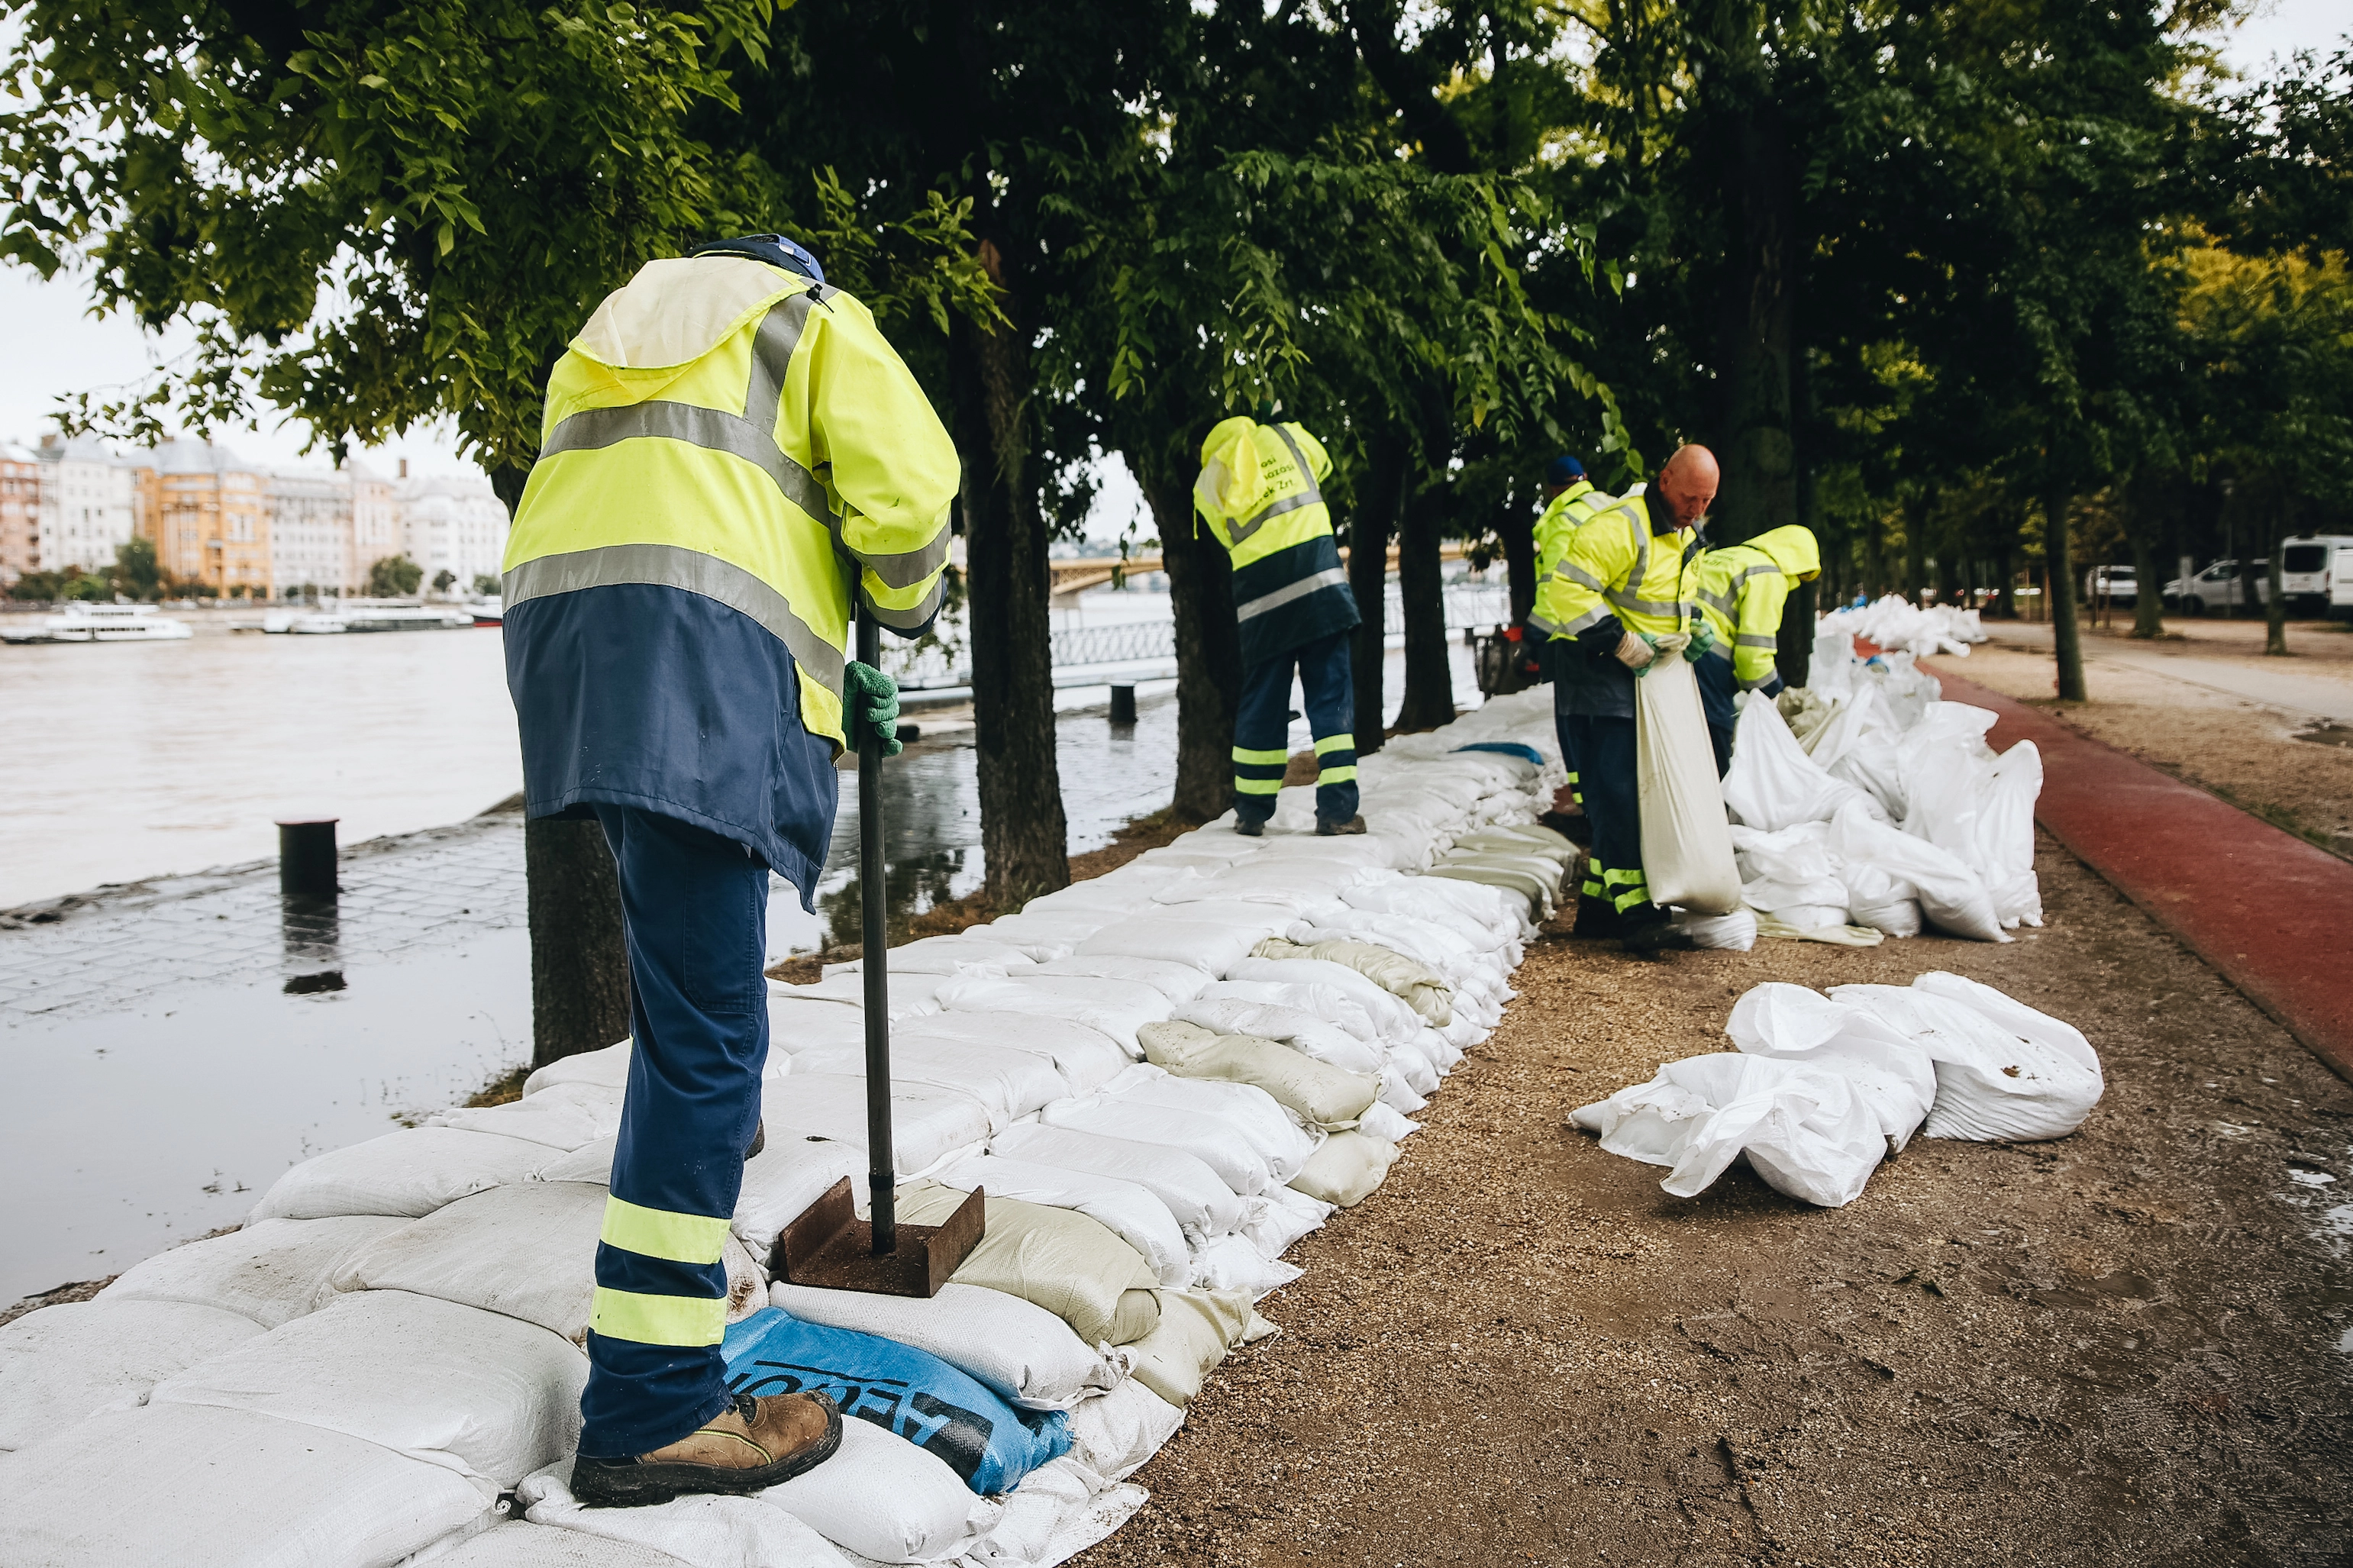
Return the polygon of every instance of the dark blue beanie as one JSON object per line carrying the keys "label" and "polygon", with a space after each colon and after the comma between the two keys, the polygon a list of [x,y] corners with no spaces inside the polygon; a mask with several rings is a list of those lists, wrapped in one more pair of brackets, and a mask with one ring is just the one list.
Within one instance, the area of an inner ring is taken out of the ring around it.
{"label": "dark blue beanie", "polygon": [[1564,454],[1551,460],[1546,467],[1545,480],[1547,485],[1566,487],[1585,477],[1585,470],[1580,461],[1573,456]]}

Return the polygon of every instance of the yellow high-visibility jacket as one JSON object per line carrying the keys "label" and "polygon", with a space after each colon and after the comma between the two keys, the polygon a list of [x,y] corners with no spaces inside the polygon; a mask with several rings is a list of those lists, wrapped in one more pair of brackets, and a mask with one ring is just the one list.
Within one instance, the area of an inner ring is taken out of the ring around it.
{"label": "yellow high-visibility jacket", "polygon": [[1230,554],[1241,654],[1246,664],[1256,664],[1298,646],[1357,626],[1359,617],[1318,482],[1331,473],[1332,462],[1319,441],[1298,424],[1261,425],[1247,417],[1234,417],[1214,426],[1201,449],[1203,468],[1195,486],[1196,509]]}
{"label": "yellow high-visibility jacket", "polygon": [[[1596,489],[1588,479],[1580,479],[1546,503],[1534,527],[1536,580],[1540,586],[1555,571],[1573,532],[1608,505],[1612,499]],[[1542,596],[1527,619],[1528,627],[1539,637],[1550,637],[1555,628],[1541,617]]]}
{"label": "yellow high-visibility jacket", "polygon": [[853,297],[758,259],[719,255],[650,262],[596,309],[551,374],[541,451],[513,521],[504,563],[504,638],[523,740],[527,804],[533,816],[575,813],[593,803],[636,804],[742,841],[810,896],[830,835],[852,596],[901,635],[920,635],[936,613],[960,466],[953,443],[907,368]]}
{"label": "yellow high-visibility jacket", "polygon": [[1728,660],[1738,689],[1754,689],[1774,676],[1778,636],[1788,595],[1798,579],[1820,568],[1820,549],[1814,535],[1803,526],[1791,525],[1769,531],[1742,544],[1709,550],[1700,561],[1698,595],[1701,608],[1716,637],[1708,656]]}
{"label": "yellow high-visibility jacket", "polygon": [[1553,637],[1572,638],[1613,616],[1627,630],[1662,635],[1687,629],[1697,614],[1695,559],[1702,547],[1698,529],[1652,533],[1649,510],[1640,488],[1621,498],[1602,498],[1587,520],[1574,529],[1554,566],[1539,582],[1535,612],[1548,624]]}

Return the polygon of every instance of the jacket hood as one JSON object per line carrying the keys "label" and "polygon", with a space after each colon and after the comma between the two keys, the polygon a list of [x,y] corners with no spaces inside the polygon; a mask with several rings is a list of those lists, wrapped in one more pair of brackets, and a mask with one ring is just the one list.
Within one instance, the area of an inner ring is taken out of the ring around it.
{"label": "jacket hood", "polygon": [[1196,486],[1197,494],[1215,510],[1229,516],[1237,514],[1259,495],[1263,480],[1255,437],[1257,423],[1248,416],[1235,416],[1218,423],[1205,438],[1201,450],[1203,468]]}
{"label": "jacket hood", "polygon": [[1746,542],[1749,546],[1762,552],[1791,579],[1820,570],[1820,558],[1818,542],[1810,530],[1799,525],[1789,525],[1769,531]]}

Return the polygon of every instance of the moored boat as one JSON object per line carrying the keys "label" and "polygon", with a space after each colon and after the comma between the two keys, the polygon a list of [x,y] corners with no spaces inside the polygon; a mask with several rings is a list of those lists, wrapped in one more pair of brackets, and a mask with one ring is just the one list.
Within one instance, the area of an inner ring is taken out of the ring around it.
{"label": "moored boat", "polygon": [[0,626],[0,639],[12,643],[60,642],[132,642],[178,640],[193,637],[193,629],[185,622],[161,615],[155,605],[73,602],[56,613],[36,619],[24,617],[30,624]]}

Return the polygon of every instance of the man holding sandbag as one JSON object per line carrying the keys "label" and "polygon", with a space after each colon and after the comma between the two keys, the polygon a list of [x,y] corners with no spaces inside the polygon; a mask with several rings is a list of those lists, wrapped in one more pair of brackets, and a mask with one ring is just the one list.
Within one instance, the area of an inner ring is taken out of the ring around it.
{"label": "man holding sandbag", "polygon": [[1719,466],[1707,447],[1685,445],[1673,453],[1647,489],[1600,507],[1571,534],[1556,563],[1538,584],[1535,615],[1552,627],[1556,716],[1565,755],[1576,757],[1581,793],[1594,835],[1577,920],[1579,931],[1615,929],[1628,952],[1647,953],[1692,942],[1651,898],[1643,869],[1636,762],[1635,675],[1657,658],[1656,638],[1687,631],[1704,641],[1705,629],[1697,605],[1698,562],[1704,544],[1698,528],[1718,488]]}

